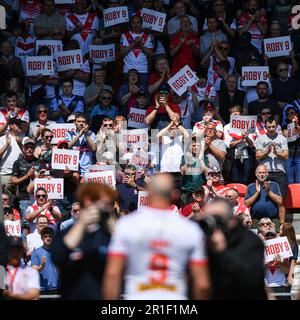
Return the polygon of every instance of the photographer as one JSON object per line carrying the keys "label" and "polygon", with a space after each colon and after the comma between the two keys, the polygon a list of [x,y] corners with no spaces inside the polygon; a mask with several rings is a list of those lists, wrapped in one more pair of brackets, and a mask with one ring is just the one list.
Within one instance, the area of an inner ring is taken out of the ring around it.
{"label": "photographer", "polygon": [[199,223],[206,234],[207,238],[207,250],[213,290],[212,294],[212,298],[218,300],[257,300],[266,299],[266,294],[264,288],[264,246],[260,239],[253,233],[243,226],[241,220],[233,216],[233,211],[229,202],[224,199],[218,198],[212,200],[205,208],[205,216]]}
{"label": "photographer", "polygon": [[51,251],[53,261],[61,271],[61,293],[63,299],[84,299],[97,300],[101,299],[100,293],[101,291],[102,277],[105,264],[106,252],[110,237],[108,227],[108,219],[114,212],[113,206],[117,198],[116,192],[106,185],[98,184],[84,184],[79,187],[77,196],[81,206],[81,211],[79,216],[75,223],[71,226],[57,234],[53,241]]}

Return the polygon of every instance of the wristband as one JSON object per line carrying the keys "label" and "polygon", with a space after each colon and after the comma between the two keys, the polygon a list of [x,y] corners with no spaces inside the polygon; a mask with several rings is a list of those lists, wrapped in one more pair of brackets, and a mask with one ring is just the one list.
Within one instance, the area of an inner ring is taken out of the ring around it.
{"label": "wristband", "polygon": [[183,125],[182,121],[178,121],[180,122],[175,126],[178,127]]}

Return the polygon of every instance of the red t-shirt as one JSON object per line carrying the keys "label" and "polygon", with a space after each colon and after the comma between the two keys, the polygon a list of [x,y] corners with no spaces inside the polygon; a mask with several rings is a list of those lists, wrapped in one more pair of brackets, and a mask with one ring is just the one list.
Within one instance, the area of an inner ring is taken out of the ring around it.
{"label": "red t-shirt", "polygon": [[[196,201],[193,202],[188,204],[183,207],[180,213],[181,213],[182,216],[187,217],[192,213],[192,205],[196,203]],[[200,206],[200,210],[201,214],[203,212],[202,208],[205,206],[203,205],[204,206]]]}
{"label": "red t-shirt", "polygon": [[[171,73],[174,74],[176,73],[186,65],[187,65],[194,71],[196,71],[196,60],[192,52],[192,47],[187,44],[191,39],[192,41],[193,39],[195,48],[199,51],[200,50],[199,45],[199,40],[196,34],[192,32],[191,31],[187,37],[186,37],[185,41],[181,46],[178,52],[173,59]],[[180,38],[183,34],[182,32],[178,32],[178,33],[171,37],[171,39],[170,50],[171,50],[176,47],[179,43],[180,42]]]}
{"label": "red t-shirt", "polygon": [[[150,74],[148,78],[148,86],[152,85],[157,82],[160,78],[160,74],[157,72],[153,72],[155,73]],[[165,77],[161,84],[162,85],[168,86],[167,80],[168,81],[167,77],[165,75]],[[154,103],[155,95],[156,92],[155,92],[150,95],[151,101],[152,102]]]}

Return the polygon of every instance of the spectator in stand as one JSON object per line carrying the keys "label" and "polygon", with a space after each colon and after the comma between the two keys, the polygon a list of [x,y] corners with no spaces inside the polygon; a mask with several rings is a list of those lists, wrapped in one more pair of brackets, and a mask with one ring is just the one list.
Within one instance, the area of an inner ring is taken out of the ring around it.
{"label": "spectator in stand", "polygon": [[221,179],[222,175],[220,169],[216,167],[211,168],[213,169],[208,170],[207,177],[206,175],[206,180],[207,184],[205,186],[204,184],[205,194],[205,202],[211,201],[214,198],[225,198],[226,194],[226,193],[230,188],[221,183]]}
{"label": "spectator in stand", "polygon": [[277,67],[277,72],[278,78],[272,80],[273,96],[273,97],[278,103],[282,109],[285,104],[286,103],[290,103],[297,98],[297,96],[300,90],[300,85],[297,79],[291,78],[289,76],[288,69],[288,65],[284,63],[280,63]]}
{"label": "spectator in stand", "polygon": [[231,203],[233,210],[233,214],[236,216],[238,216],[242,214],[245,214],[249,216],[251,222],[251,218],[249,208],[246,206],[244,204],[242,199],[239,199],[239,194],[237,190],[233,188],[230,188],[226,193],[225,198]]}
{"label": "spectator in stand", "polygon": [[[12,207],[7,207],[3,208],[3,222],[7,236],[16,236],[20,237],[21,235],[22,230],[21,221],[19,220],[15,220],[14,215],[14,211]],[[8,221],[13,221],[13,227],[10,227],[10,223],[12,223]]]}
{"label": "spectator in stand", "polygon": [[180,212],[181,215],[187,218],[192,220],[197,221],[203,216],[205,205],[205,189],[202,187],[204,186],[200,186],[194,190],[191,194],[191,198],[185,206],[183,206],[181,211]]}
{"label": "spectator in stand", "polygon": [[[258,137],[266,134],[267,130],[266,129],[265,121],[269,118],[273,118],[272,110],[268,107],[263,107],[265,108],[261,109],[260,113],[258,113],[258,116],[255,134]],[[278,123],[276,130],[277,133],[280,134],[282,133],[282,130],[280,125]]]}
{"label": "spectator in stand", "polygon": [[12,207],[13,209],[13,217],[15,221],[17,220],[21,220],[21,217],[19,211],[15,208],[14,207],[13,199],[10,194],[5,187],[4,187],[2,191],[2,207],[4,208],[8,207]]}
{"label": "spectator in stand", "polygon": [[96,148],[95,140],[96,138],[94,133],[89,130],[89,126],[87,123],[87,117],[83,114],[76,114],[75,121],[76,131],[68,131],[65,138],[68,142],[68,148],[71,149],[80,151],[79,162],[79,171],[81,176],[84,175],[89,165],[93,164],[93,152],[95,152],[97,147]]}
{"label": "spectator in stand", "polygon": [[[240,183],[247,184],[249,178],[251,166],[251,161],[253,161],[253,154],[255,135],[246,131],[246,130],[239,134],[230,132],[231,123],[228,123],[224,128],[224,140],[227,150],[226,159],[225,157],[223,172],[226,177],[228,181],[236,183]],[[229,108],[230,115],[242,115],[242,107],[238,105],[234,105]]]}
{"label": "spectator in stand", "polygon": [[171,73],[174,75],[186,65],[187,65],[194,71],[196,71],[196,58],[199,54],[199,40],[196,33],[192,32],[192,24],[188,16],[185,15],[180,18],[180,31],[171,37],[170,42],[170,55],[173,57]]}
{"label": "spectator in stand", "polygon": [[258,99],[250,102],[244,113],[244,114],[253,115],[258,115],[263,109],[267,108],[271,110],[272,114],[276,120],[278,122],[279,122],[281,115],[281,110],[276,100],[272,99],[268,96],[269,89],[269,85],[267,82],[263,81],[259,81],[256,86],[256,90],[258,98]]}
{"label": "spectator in stand", "polygon": [[264,241],[266,240],[265,235],[269,232],[273,230],[274,232],[275,225],[270,218],[265,217],[260,219],[258,225],[258,236],[262,239],[260,240]]}
{"label": "spectator in stand", "polygon": [[47,227],[49,223],[49,219],[44,215],[40,215],[37,219],[36,224],[36,228],[33,232],[26,235],[27,250],[26,255],[29,259],[34,249],[36,249],[42,246],[43,242],[41,236],[41,232],[43,228]]}
{"label": "spectator in stand", "polygon": [[145,123],[150,126],[151,129],[157,129],[161,130],[162,129],[169,124],[171,119],[175,117],[180,118],[180,108],[175,104],[171,102],[170,94],[170,90],[168,86],[161,85],[158,90],[155,96],[155,104],[149,107],[146,114]]}
{"label": "spectator in stand", "polygon": [[135,69],[130,69],[127,74],[126,77],[126,84],[123,84],[120,88],[118,94],[118,100],[120,103],[122,110],[120,113],[126,116],[129,113],[130,107],[134,107],[136,103],[137,93],[141,90],[145,90],[145,88],[140,85],[140,79],[139,81],[140,76],[138,71]]}
{"label": "spectator in stand", "polygon": [[169,63],[168,59],[165,56],[161,55],[162,56],[158,56],[155,60],[155,71],[149,75],[148,82],[148,91],[151,96],[151,102],[153,103],[155,99],[155,95],[161,85],[168,86],[167,82],[171,76],[170,72]]}
{"label": "spectator in stand", "polygon": [[242,13],[238,20],[238,32],[240,36],[245,32],[248,31],[251,33],[251,42],[256,48],[261,55],[262,49],[263,37],[267,32],[267,19],[263,11],[264,10],[259,9],[258,2],[257,0],[247,0],[247,11]]}
{"label": "spectator in stand", "polygon": [[34,157],[35,143],[32,139],[28,138],[24,138],[22,142],[22,154],[20,154],[18,159],[13,163],[12,176],[11,180],[13,185],[18,187],[19,203],[21,215],[24,220],[25,212],[27,208],[31,203],[30,196],[27,191],[27,187],[32,179],[33,181],[38,170],[38,160]]}
{"label": "spectator in stand", "polygon": [[[29,115],[28,111],[18,106],[18,97],[16,93],[12,92],[7,92],[5,96],[6,102],[6,107],[0,110],[0,134],[3,135],[6,131],[9,123],[9,119],[15,117],[19,118],[28,125],[29,123]],[[25,130],[26,132],[27,128],[25,125]]]}
{"label": "spectator in stand", "polygon": [[29,131],[29,137],[36,141],[36,142],[40,143],[42,139],[41,134],[43,130],[44,129],[54,124],[55,124],[55,122],[51,120],[49,120],[49,113],[47,108],[44,104],[40,104],[37,108],[37,121],[32,121],[30,122]]}
{"label": "spectator in stand", "polygon": [[226,124],[230,122],[230,108],[234,105],[239,105],[244,108],[245,104],[245,93],[242,91],[238,89],[237,80],[236,76],[232,75],[228,75],[228,76],[225,81],[225,86],[218,91],[218,103],[219,107],[216,109],[217,115],[218,113],[225,124]]}
{"label": "spectator in stand", "polygon": [[22,108],[24,108],[26,103],[25,98],[25,92],[22,84],[20,79],[18,78],[10,77],[6,83],[6,87],[4,88],[5,92],[0,96],[0,105],[3,107],[7,107],[6,102],[5,96],[7,92],[13,92],[17,94],[18,98],[18,106]]}
{"label": "spectator in stand", "polygon": [[56,11],[55,6],[55,1],[53,0],[43,0],[42,3],[42,14],[37,16],[34,20],[34,22],[33,20],[35,33],[38,39],[48,39],[52,37],[54,30],[56,33],[58,28],[58,31],[64,34],[65,32],[65,25],[64,18]]}
{"label": "spectator in stand", "polygon": [[101,68],[93,70],[92,83],[87,86],[85,90],[84,94],[85,110],[89,120],[90,116],[90,113],[94,105],[97,103],[99,95],[102,90],[106,89],[112,92],[113,92],[113,90],[111,86],[107,84],[106,85],[107,72],[106,68],[103,67]]}
{"label": "spectator in stand", "polygon": [[284,137],[286,137],[288,144],[288,150],[289,154],[288,158],[285,162],[285,168],[287,176],[287,183],[289,184],[296,183],[300,183],[300,137],[299,114],[297,109],[291,105],[285,109],[286,125],[282,127],[283,131],[282,133]]}
{"label": "spectator in stand", "polygon": [[[167,25],[168,35],[171,36],[175,34],[180,30],[181,18],[181,17],[186,15],[186,2],[179,0],[174,3],[174,6],[175,16],[168,21]],[[188,15],[189,18],[191,22],[193,31],[198,34],[198,24],[197,19],[193,16]]]}
{"label": "spectator in stand", "polygon": [[48,199],[47,191],[44,188],[40,187],[35,191],[35,202],[26,209],[25,218],[30,224],[30,232],[32,232],[36,229],[36,225],[37,219],[41,214],[47,217],[49,221],[49,226],[51,225],[56,231],[56,226],[62,216],[60,211],[58,207],[54,205],[53,201]]}
{"label": "spectator in stand", "polygon": [[129,164],[125,168],[125,183],[122,182],[117,184],[116,188],[118,192],[119,196],[119,201],[120,209],[123,210],[127,210],[130,212],[137,210],[138,204],[138,192],[141,191],[145,191],[143,179],[137,179],[136,175],[137,171],[135,166]]}
{"label": "spectator in stand", "polygon": [[[277,182],[279,186],[281,195],[284,200],[285,198],[287,187],[287,180],[284,163],[288,158],[288,150],[287,139],[283,135],[276,132],[277,124],[276,120],[273,118],[268,118],[265,122],[267,131],[265,135],[259,136],[255,142],[256,152],[256,158],[260,164],[264,164],[267,168],[270,181]],[[285,222],[285,210],[284,203],[280,203],[280,223]]]}
{"label": "spectator in stand", "polygon": [[67,35],[70,39],[78,42],[79,47],[82,51],[83,57],[89,50],[89,46],[92,42],[93,39],[99,29],[99,20],[96,13],[87,12],[87,0],[76,0],[73,8],[73,12],[66,16],[65,20],[66,24]]}
{"label": "spectator in stand", "polygon": [[277,230],[281,224],[285,222],[285,216],[279,210],[282,203],[282,198],[279,186],[276,182],[271,181],[268,178],[268,168],[264,165],[258,165],[255,172],[257,180],[249,185],[248,186],[246,195],[244,201],[245,205],[250,208],[250,210],[254,228],[258,227],[260,219],[265,218],[269,218],[275,223]]}
{"label": "spectator in stand", "polygon": [[9,240],[10,247],[9,250],[9,255],[7,265],[7,269],[5,277],[5,283],[6,289],[2,292],[5,299],[12,300],[38,300],[40,287],[39,280],[39,276],[38,272],[31,267],[22,263],[22,259],[25,250],[22,238],[16,237],[10,237]]}
{"label": "spectator in stand", "polygon": [[52,261],[50,250],[54,233],[53,229],[46,227],[41,230],[41,238],[43,242],[42,246],[33,250],[31,258],[31,263],[32,267],[38,271],[40,275],[40,289],[41,294],[45,295],[53,295],[58,294],[60,285],[59,280],[59,275],[58,271]]}
{"label": "spectator in stand", "polygon": [[57,97],[51,104],[50,109],[50,118],[57,123],[65,123],[69,115],[73,113],[84,113],[84,102],[82,97],[73,94],[73,81],[66,79],[61,81],[62,94]]}
{"label": "spectator in stand", "polygon": [[279,231],[279,236],[282,237],[286,236],[289,242],[293,254],[294,255],[289,258],[290,263],[289,270],[287,275],[287,279],[289,286],[292,286],[294,281],[294,274],[297,263],[299,253],[297,252],[299,251],[294,227],[291,223],[285,223],[280,226]]}
{"label": "spectator in stand", "polygon": [[131,18],[130,25],[130,30],[127,32],[122,34],[120,41],[121,53],[124,58],[124,64],[123,71],[126,75],[130,69],[134,69],[139,70],[140,76],[140,80],[141,84],[145,87],[147,86],[148,72],[148,61],[147,59],[151,57],[153,53],[153,47],[150,35],[142,31],[142,17],[135,15]]}
{"label": "spectator in stand", "polygon": [[218,18],[214,15],[208,15],[207,18],[207,29],[204,34],[204,35],[200,37],[200,54],[202,58],[207,55],[211,47],[211,46],[215,45],[216,42],[227,41],[227,37],[226,36],[222,31],[217,29],[219,25]]}
{"label": "spectator in stand", "polygon": [[60,231],[66,230],[67,229],[75,223],[76,223],[77,220],[80,214],[81,207],[79,202],[75,202],[72,204],[71,213],[71,217],[68,219],[64,221],[60,224]]}

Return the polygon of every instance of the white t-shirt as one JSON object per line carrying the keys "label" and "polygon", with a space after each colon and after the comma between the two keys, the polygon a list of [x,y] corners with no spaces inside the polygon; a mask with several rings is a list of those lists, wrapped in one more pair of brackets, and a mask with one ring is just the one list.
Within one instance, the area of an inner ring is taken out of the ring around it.
{"label": "white t-shirt", "polygon": [[27,243],[27,247],[30,252],[33,252],[33,250],[38,248],[42,246],[43,246],[43,242],[41,238],[41,235],[39,234],[37,229],[36,228],[34,232],[27,235],[26,237]]}
{"label": "white t-shirt", "polygon": [[[168,21],[167,26],[167,31],[169,36],[172,35],[173,35],[180,30],[180,23],[181,19],[179,16],[175,16]],[[188,15],[192,25],[192,30],[197,33],[198,33],[198,24],[197,19],[193,16]]]}
{"label": "white t-shirt", "polygon": [[39,272],[31,267],[25,265],[17,268],[9,265],[7,267],[7,271],[5,275],[5,285],[8,290],[13,293],[20,294],[24,294],[30,289],[36,289],[40,290],[40,277]]}
{"label": "white t-shirt", "polygon": [[123,256],[126,260],[127,269],[125,276],[125,299],[158,299],[156,300],[168,299],[172,300],[179,299],[187,299],[186,268],[189,263],[206,264],[207,260],[204,247],[205,243],[203,234],[200,228],[193,222],[176,215],[172,215],[166,210],[162,210],[146,207],[142,207],[136,212],[130,215],[120,219],[116,226],[109,248],[109,255]]}
{"label": "white t-shirt", "polygon": [[[135,46],[124,58],[124,63],[123,72],[126,73],[131,69],[135,69],[139,71],[139,73],[148,73],[148,62],[146,54],[142,50],[139,46]],[[120,40],[120,46],[124,48],[129,46],[137,37],[142,37],[142,44],[147,48],[152,49],[153,45],[151,40],[151,36],[146,34],[143,31],[141,34],[137,34],[130,32],[123,33]]]}
{"label": "white t-shirt", "polygon": [[180,172],[180,164],[182,155],[184,154],[183,149],[183,136],[182,135],[178,136],[175,136],[173,141],[169,136],[163,136],[162,139],[162,154],[160,162],[160,171],[163,172]]}
{"label": "white t-shirt", "polygon": [[[13,165],[14,163],[22,152],[15,138],[11,135],[10,134],[11,139],[11,143],[4,154],[0,160],[0,174],[3,175],[10,175],[12,172]],[[0,149],[5,145],[6,141],[6,136],[4,135],[0,137]]]}

